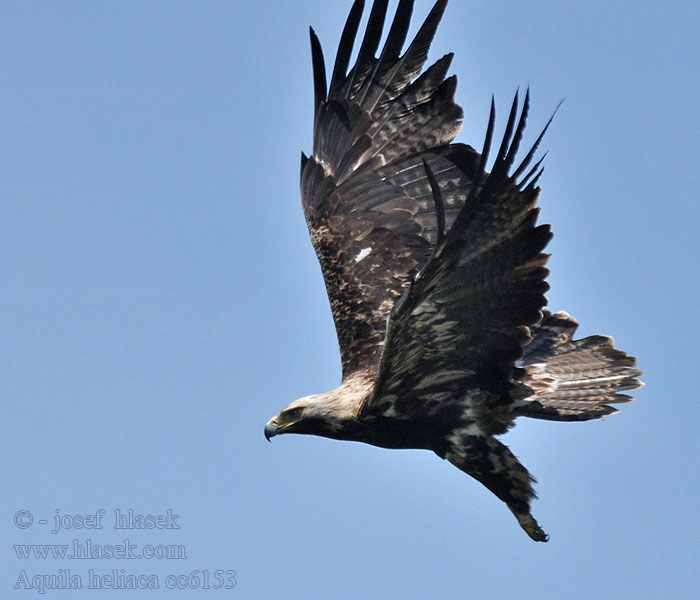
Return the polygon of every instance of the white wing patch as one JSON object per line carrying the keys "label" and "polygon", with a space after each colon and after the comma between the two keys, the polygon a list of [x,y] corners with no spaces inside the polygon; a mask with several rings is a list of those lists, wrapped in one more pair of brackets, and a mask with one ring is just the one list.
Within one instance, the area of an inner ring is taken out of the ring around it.
{"label": "white wing patch", "polygon": [[465,444],[465,437],[476,437],[485,436],[485,432],[475,422],[465,427],[453,430],[451,434],[448,436],[448,440],[457,448]]}
{"label": "white wing patch", "polygon": [[354,261],[354,262],[358,263],[364,259],[372,252],[372,248],[368,247],[363,249],[355,256]]}

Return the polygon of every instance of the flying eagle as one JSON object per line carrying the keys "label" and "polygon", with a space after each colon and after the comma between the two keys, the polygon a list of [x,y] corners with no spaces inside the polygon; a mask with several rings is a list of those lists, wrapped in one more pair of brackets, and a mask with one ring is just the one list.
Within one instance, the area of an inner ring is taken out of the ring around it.
{"label": "flying eagle", "polygon": [[293,401],[265,425],[267,439],[283,433],[313,434],[335,439],[359,441],[386,448],[430,449],[482,483],[508,506],[530,537],[538,542],[549,539],[530,513],[534,479],[497,436],[506,432],[518,416],[561,421],[583,421],[615,413],[611,404],[632,400],[621,392],[639,387],[636,359],[613,347],[613,338],[599,335],[573,340],[578,321],[565,312],[550,313],[546,308],[547,254],[542,252],[551,238],[550,225],[537,225],[541,160],[530,167],[547,125],[521,161],[516,161],[529,107],[529,91],[520,108],[517,92],[490,173],[485,170],[493,135],[495,113],[493,101],[482,153],[453,141],[461,127],[463,111],[454,101],[456,78],[446,76],[453,54],[446,55],[422,73],[426,55],[448,0],[438,0],[403,54],[414,0],[401,0],[381,51],[379,45],[389,0],[374,1],[354,66],[348,69],[364,6],[363,0],[355,0],[343,30],[329,86],[319,39],[310,29],[315,99],[313,154],[301,160],[301,196],[310,236],[320,263],[336,328],[342,362],[342,384],[335,390]]}

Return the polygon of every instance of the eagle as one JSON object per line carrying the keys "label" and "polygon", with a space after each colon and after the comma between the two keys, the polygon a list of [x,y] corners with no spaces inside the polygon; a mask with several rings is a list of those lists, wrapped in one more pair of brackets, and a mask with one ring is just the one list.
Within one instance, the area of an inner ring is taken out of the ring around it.
{"label": "eagle", "polygon": [[617,412],[611,405],[633,399],[622,392],[641,386],[635,358],[615,348],[612,337],[597,335],[574,340],[577,321],[565,312],[551,313],[546,307],[548,254],[542,252],[552,236],[549,224],[537,224],[542,160],[533,160],[552,117],[522,159],[517,160],[529,108],[529,89],[521,102],[516,91],[502,139],[487,170],[494,133],[495,109],[493,99],[482,152],[454,140],[461,128],[464,111],[455,103],[456,77],[447,75],[453,54],[447,54],[423,71],[429,48],[448,1],[438,0],[404,51],[414,0],[400,0],[380,51],[389,0],[374,0],[353,67],[349,64],[364,9],[364,0],[355,0],[343,30],[328,85],[320,39],[310,28],[314,97],[313,152],[301,159],[301,199],[310,237],[322,270],[340,348],[343,380],[337,389],[293,401],[265,424],[265,438],[293,432],[361,442],[385,448],[431,450],[483,484],[508,506],[526,533],[536,542],[549,539],[531,513],[534,478],[497,436],[505,433],[519,416],[559,421],[585,421]]}

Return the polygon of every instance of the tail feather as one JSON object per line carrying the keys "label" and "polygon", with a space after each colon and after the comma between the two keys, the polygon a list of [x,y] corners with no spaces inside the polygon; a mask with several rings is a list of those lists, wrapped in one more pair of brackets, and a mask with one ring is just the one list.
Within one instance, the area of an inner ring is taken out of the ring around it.
{"label": "tail feather", "polygon": [[615,348],[613,339],[607,336],[595,335],[579,340],[573,340],[573,335],[578,325],[577,321],[565,312],[552,314],[546,311],[540,325],[532,328],[533,342],[526,347],[520,366],[524,368],[526,375],[522,381],[536,393],[517,407],[518,415],[551,420],[574,421],[588,420],[619,412],[609,404],[628,402],[633,398],[621,392],[637,388],[644,384],[637,379],[643,372],[635,368],[636,359]]}
{"label": "tail feather", "polygon": [[504,502],[515,516],[521,526],[533,540],[544,542],[548,540],[548,536],[541,528],[531,513],[530,506],[531,502],[536,496],[532,486],[535,480],[532,476],[506,446],[491,436],[479,436],[465,435],[459,432],[454,432],[451,438],[453,444],[444,457],[461,470],[475,478]]}

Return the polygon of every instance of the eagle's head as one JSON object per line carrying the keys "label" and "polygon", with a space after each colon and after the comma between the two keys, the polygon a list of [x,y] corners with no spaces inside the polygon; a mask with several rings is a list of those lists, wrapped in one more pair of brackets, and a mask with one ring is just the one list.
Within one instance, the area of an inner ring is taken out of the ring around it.
{"label": "eagle's head", "polygon": [[343,438],[343,432],[352,424],[356,424],[359,410],[371,387],[371,383],[359,385],[357,380],[346,380],[339,388],[327,393],[303,397],[291,403],[269,420],[265,427],[265,436],[269,441],[272,437],[285,433],[308,434],[334,438]]}
{"label": "eagle's head", "polygon": [[308,396],[294,401],[269,420],[265,427],[265,437],[270,441],[272,437],[286,433],[292,433],[318,435],[326,437],[333,437],[333,433],[340,431],[343,427],[343,423],[353,416],[345,413],[329,397],[330,393],[326,394]]}

